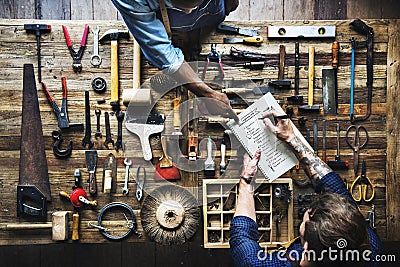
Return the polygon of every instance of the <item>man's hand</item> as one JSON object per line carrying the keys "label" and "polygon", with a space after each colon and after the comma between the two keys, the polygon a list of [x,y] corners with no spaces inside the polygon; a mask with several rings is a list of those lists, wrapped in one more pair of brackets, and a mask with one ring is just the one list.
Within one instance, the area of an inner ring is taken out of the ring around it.
{"label": "man's hand", "polygon": [[263,121],[268,129],[272,132],[276,134],[278,138],[286,142],[287,142],[292,139],[295,135],[291,124],[289,119],[282,119],[276,118],[285,114],[279,114],[277,111],[273,110],[263,114]]}
{"label": "man's hand", "polygon": [[257,150],[252,159],[247,153],[245,153],[243,161],[243,165],[241,175],[242,178],[247,179],[252,179],[255,175],[257,171],[257,165],[259,161],[261,155],[261,151],[259,150]]}

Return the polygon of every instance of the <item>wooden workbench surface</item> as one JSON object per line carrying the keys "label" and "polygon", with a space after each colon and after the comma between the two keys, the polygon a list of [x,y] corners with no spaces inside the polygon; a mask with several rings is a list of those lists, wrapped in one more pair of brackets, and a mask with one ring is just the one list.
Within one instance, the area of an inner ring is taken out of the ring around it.
{"label": "wooden workbench surface", "polygon": [[[72,59],[65,43],[61,25],[67,25],[75,50],[79,48],[85,22],[91,28],[99,25],[100,35],[110,28],[127,29],[122,21],[39,21],[44,24],[51,24],[52,32],[42,36],[42,79],[54,95],[57,104],[61,106],[61,77],[66,76],[68,88],[68,114],[71,122],[84,122],[84,91],[90,89],[92,132],[96,130],[95,108],[102,111],[101,127],[103,134],[103,139],[94,140],[99,159],[96,173],[100,192],[104,160],[109,153],[113,153],[118,160],[117,194],[100,194],[94,198],[99,202],[95,209],[85,208],[81,210],[80,243],[96,243],[109,242],[95,229],[88,227],[88,222],[97,220],[98,211],[109,202],[120,201],[128,204],[136,211],[139,231],[143,232],[140,221],[140,204],[134,196],[136,186],[133,173],[130,178],[129,188],[131,193],[127,196],[121,194],[125,169],[123,162],[126,155],[133,160],[132,173],[136,172],[136,167],[143,164],[147,166],[148,183],[144,193],[160,184],[152,182],[154,169],[143,160],[139,140],[124,129],[124,141],[127,147],[126,152],[104,148],[104,112],[111,112],[109,89],[103,94],[97,94],[91,88],[92,79],[99,76],[110,82],[110,43],[100,45],[100,51],[103,61],[100,67],[93,67],[90,63],[90,57],[93,51],[93,34],[89,31],[87,46],[82,58],[83,72],[76,75],[72,69]],[[0,62],[1,69],[0,82],[2,86],[0,93],[2,104],[0,108],[0,218],[0,224],[25,222],[16,216],[16,187],[18,183],[22,93],[22,76],[23,64],[33,64],[37,75],[36,39],[34,35],[25,33],[23,24],[35,22],[31,20],[0,20]],[[264,70],[247,70],[237,67],[225,66],[226,80],[253,78],[276,79],[278,75],[279,44],[284,44],[286,48],[286,59],[285,78],[294,80],[294,40],[281,39],[268,40],[266,36],[267,25],[337,25],[336,38],[340,45],[340,54],[338,74],[339,115],[324,116],[322,111],[318,114],[302,114],[294,107],[294,123],[302,116],[308,117],[306,128],[300,128],[303,134],[312,129],[312,119],[319,119],[319,147],[322,147],[321,119],[327,119],[327,158],[332,161],[336,153],[336,123],[341,123],[341,158],[350,162],[350,169],[339,173],[350,182],[354,181],[352,152],[344,140],[345,131],[349,125],[349,90],[350,82],[351,36],[362,42],[364,37],[351,30],[348,21],[283,21],[230,23],[243,27],[258,29],[265,42],[259,47],[246,46],[239,43],[233,47],[267,54],[269,59]],[[370,137],[367,147],[361,151],[361,159],[367,160],[367,175],[375,186],[376,193],[373,202],[375,206],[377,232],[384,239],[390,240],[387,221],[387,200],[387,190],[396,184],[392,178],[397,172],[387,179],[387,164],[397,165],[398,152],[391,150],[388,155],[387,124],[393,127],[398,124],[387,121],[388,107],[395,106],[395,99],[388,99],[388,91],[394,96],[392,85],[398,84],[399,75],[394,73],[392,62],[398,60],[397,48],[391,45],[393,35],[389,34],[391,27],[399,28],[397,20],[367,20],[367,24],[374,29],[374,77],[372,114],[368,120],[362,123],[367,129]],[[74,149],[69,159],[57,159],[52,152],[53,140],[50,133],[57,128],[57,120],[39,84],[38,92],[51,187],[52,201],[49,205],[49,221],[51,212],[59,210],[73,210],[69,202],[57,196],[60,190],[70,192],[74,182],[73,170],[80,168],[82,175],[82,184],[88,191],[85,149],[80,145],[85,132],[81,130],[74,130],[63,133],[64,140],[73,140]],[[322,68],[331,66],[331,39],[307,39],[300,42],[300,95],[304,95],[307,102],[308,72],[308,45],[315,45],[315,90],[314,103],[322,105]],[[40,244],[51,243],[51,230],[33,231],[0,231],[0,244]],[[133,44],[132,36],[129,40],[121,39],[119,43],[119,57],[120,91],[132,88]],[[357,50],[355,90],[356,114],[364,114],[366,107],[366,68],[365,48]],[[232,59],[228,57],[231,45],[223,44],[223,34],[212,31],[203,41],[202,56],[209,53],[211,43],[217,43],[217,50],[229,64]],[[199,141],[211,134],[218,147],[223,136],[223,127],[209,124],[201,118],[198,125]],[[203,178],[203,172],[197,174],[185,173],[179,184],[187,186],[195,196],[201,196],[198,190]],[[158,113],[171,114],[174,91],[161,98],[155,109]],[[158,71],[142,58],[142,83]],[[312,187],[299,187],[295,186],[294,193],[295,213],[299,207],[297,197],[299,193],[312,192]],[[282,100],[294,94],[292,81],[292,90],[278,92],[275,97]],[[113,140],[117,135],[117,121],[114,115],[110,117]],[[301,170],[285,174],[284,177],[306,177]],[[361,203],[361,211],[365,216],[371,207],[369,203]],[[146,236],[140,239],[132,235],[128,242],[141,242],[148,241]],[[236,151],[228,151],[227,156],[234,162],[238,158]],[[158,141],[152,138],[152,146],[156,156],[159,149]],[[171,117],[167,117],[166,132],[171,131]],[[400,206],[395,196],[390,206]],[[296,213],[294,224],[296,232],[299,221]],[[389,119],[398,118],[398,113],[392,112]],[[389,142],[396,144],[396,134]],[[220,155],[217,151],[216,161],[218,166]],[[97,100],[105,100],[105,104],[98,104]],[[202,235],[200,226],[196,235]]]}

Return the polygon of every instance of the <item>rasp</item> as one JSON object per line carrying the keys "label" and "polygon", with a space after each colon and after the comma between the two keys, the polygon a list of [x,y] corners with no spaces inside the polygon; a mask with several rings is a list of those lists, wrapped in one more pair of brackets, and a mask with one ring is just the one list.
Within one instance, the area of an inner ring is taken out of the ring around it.
{"label": "rasp", "polygon": [[33,67],[33,64],[25,64],[23,72],[23,89],[22,112],[21,137],[20,150],[19,179],[19,183],[17,187],[17,216],[25,214],[36,216],[41,220],[47,220],[47,201],[51,201],[50,185],[48,175],[48,169],[42,128],[37,91]]}

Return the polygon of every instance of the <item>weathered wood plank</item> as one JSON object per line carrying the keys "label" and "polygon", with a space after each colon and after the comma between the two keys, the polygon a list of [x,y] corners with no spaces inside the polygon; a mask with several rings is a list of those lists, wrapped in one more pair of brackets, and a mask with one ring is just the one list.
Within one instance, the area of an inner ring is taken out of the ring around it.
{"label": "weathered wood plank", "polygon": [[121,19],[117,10],[111,1],[96,0],[92,0],[93,4],[93,18],[96,20],[121,20]]}
{"label": "weathered wood plank", "polygon": [[71,18],[71,0],[61,0],[57,1],[51,0],[41,0],[40,11],[40,16],[37,17],[40,19],[61,20],[70,20]]}
{"label": "weathered wood plank", "polygon": [[249,10],[250,14],[250,20],[282,20],[283,18],[283,0],[275,1],[277,0],[263,0],[265,1],[250,0],[250,6]]}
{"label": "weathered wood plank", "polygon": [[350,18],[362,18],[367,19],[382,18],[381,13],[382,1],[366,0],[361,1],[357,0],[347,0],[347,17]]}
{"label": "weathered wood plank", "polygon": [[25,0],[17,1],[3,0],[0,8],[0,18],[15,19],[36,19],[37,17],[36,1],[32,0]]}
{"label": "weathered wood plank", "polygon": [[234,11],[230,13],[226,20],[237,21],[246,21],[250,20],[250,0],[240,0],[238,8]]}
{"label": "weathered wood plank", "polygon": [[291,0],[284,0],[283,3],[283,19],[286,20],[309,20],[314,19],[314,12],[315,14],[314,5],[314,0],[305,0],[301,1]]}
{"label": "weathered wood plank", "polygon": [[387,105],[387,141],[388,145],[387,147],[386,180],[387,184],[386,193],[386,199],[387,203],[393,203],[393,205],[386,205],[387,227],[387,232],[391,240],[400,240],[400,205],[394,203],[400,203],[400,186],[399,182],[400,172],[400,135],[400,107],[398,101],[400,98],[400,93],[399,89],[400,83],[400,63],[397,57],[400,53],[400,49],[399,45],[400,39],[400,20],[394,20],[389,25],[389,35],[388,66]]}
{"label": "weathered wood plank", "polygon": [[[93,0],[70,0],[71,2],[71,10],[70,19],[73,20],[93,20],[94,18],[93,5]],[[106,1],[109,2],[111,1]]]}
{"label": "weathered wood plank", "polygon": [[338,20],[347,18],[347,1],[345,0],[341,1],[319,0],[315,0],[314,3],[314,9],[315,7],[314,15],[315,13],[314,19],[320,20],[321,19],[334,19]]}

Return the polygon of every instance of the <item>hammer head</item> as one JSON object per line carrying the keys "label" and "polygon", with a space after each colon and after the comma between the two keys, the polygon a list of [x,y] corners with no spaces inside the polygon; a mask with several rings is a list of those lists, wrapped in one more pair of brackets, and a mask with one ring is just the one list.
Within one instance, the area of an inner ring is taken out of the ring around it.
{"label": "hammer head", "polygon": [[107,30],[100,38],[99,41],[102,43],[109,40],[118,40],[120,36],[121,37],[129,39],[129,32],[128,30],[110,29],[111,30]]}

